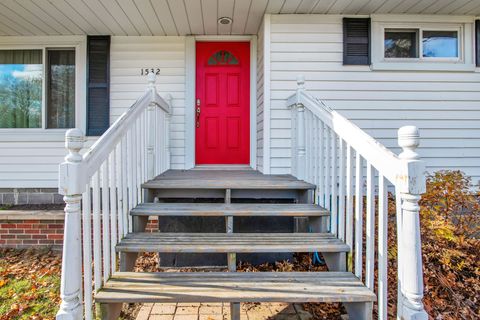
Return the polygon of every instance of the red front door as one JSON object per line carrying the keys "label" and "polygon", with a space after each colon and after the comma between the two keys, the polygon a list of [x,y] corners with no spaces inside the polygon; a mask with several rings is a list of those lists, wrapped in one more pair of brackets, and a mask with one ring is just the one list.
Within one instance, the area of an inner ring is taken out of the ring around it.
{"label": "red front door", "polygon": [[249,164],[250,132],[249,124],[250,112],[250,44],[246,42],[196,42],[196,96],[195,115],[196,137],[196,164]]}

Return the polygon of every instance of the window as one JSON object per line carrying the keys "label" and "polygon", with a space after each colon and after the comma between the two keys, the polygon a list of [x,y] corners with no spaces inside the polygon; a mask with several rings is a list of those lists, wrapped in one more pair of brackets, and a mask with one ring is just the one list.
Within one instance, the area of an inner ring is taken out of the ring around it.
{"label": "window", "polygon": [[[433,30],[411,29],[385,29],[384,38],[384,58],[459,58],[459,40],[458,31]],[[418,35],[421,34],[421,43]]]}
{"label": "window", "polygon": [[75,50],[47,50],[48,62],[48,73],[47,96],[47,128],[71,128],[75,126]]}
{"label": "window", "polygon": [[42,128],[42,87],[43,75],[42,50],[0,50],[0,128]]}
{"label": "window", "polygon": [[470,16],[441,16],[427,15],[423,16],[409,15],[376,14],[371,16],[371,25],[372,49],[370,70],[407,71],[440,71],[471,72],[475,71],[475,36],[475,19]]}
{"label": "window", "polygon": [[11,128],[71,128],[75,126],[75,49],[52,49],[40,48],[42,49],[18,50],[0,50],[0,129]]}
{"label": "window", "polygon": [[385,29],[385,38],[384,42],[385,50],[385,58],[418,58],[418,30],[391,29]]}
{"label": "window", "polygon": [[428,58],[455,58],[459,57],[458,42],[458,31],[430,31],[424,30],[422,40],[423,53],[423,57]]}
{"label": "window", "polygon": [[238,59],[231,53],[227,51],[223,50],[222,50],[213,54],[208,60],[207,64],[210,65],[238,65],[239,63]]}

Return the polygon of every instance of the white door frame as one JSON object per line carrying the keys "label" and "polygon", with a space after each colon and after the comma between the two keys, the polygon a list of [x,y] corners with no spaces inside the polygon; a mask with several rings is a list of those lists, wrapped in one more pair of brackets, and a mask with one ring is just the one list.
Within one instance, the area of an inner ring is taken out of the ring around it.
{"label": "white door frame", "polygon": [[226,42],[231,41],[241,41],[250,42],[250,167],[256,170],[257,133],[256,112],[257,114],[256,91],[257,72],[256,68],[257,58],[257,38],[255,35],[249,36],[232,36],[228,35],[222,36],[187,36],[185,42],[185,74],[186,78],[185,97],[185,169],[190,169],[195,167],[195,115],[196,73],[196,42],[205,41],[222,41]]}

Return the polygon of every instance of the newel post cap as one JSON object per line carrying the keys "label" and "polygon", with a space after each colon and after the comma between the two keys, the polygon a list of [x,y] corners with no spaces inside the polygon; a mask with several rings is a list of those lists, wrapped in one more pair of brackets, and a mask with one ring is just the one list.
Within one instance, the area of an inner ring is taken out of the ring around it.
{"label": "newel post cap", "polygon": [[65,135],[65,147],[69,152],[65,159],[68,162],[81,162],[82,158],[79,152],[83,148],[85,140],[85,136],[82,130],[77,128],[73,128],[68,130]]}
{"label": "newel post cap", "polygon": [[297,75],[297,85],[298,89],[303,90],[305,89],[305,79],[304,75],[300,74],[301,75]]}
{"label": "newel post cap", "polygon": [[156,75],[153,73],[149,73],[147,76],[148,83],[148,87],[150,88],[154,88],[155,86],[156,79]]}
{"label": "newel post cap", "polygon": [[418,128],[415,126],[402,126],[398,131],[398,144],[403,150],[399,157],[402,159],[412,160],[419,159],[419,155],[416,151],[420,143],[420,137]]}

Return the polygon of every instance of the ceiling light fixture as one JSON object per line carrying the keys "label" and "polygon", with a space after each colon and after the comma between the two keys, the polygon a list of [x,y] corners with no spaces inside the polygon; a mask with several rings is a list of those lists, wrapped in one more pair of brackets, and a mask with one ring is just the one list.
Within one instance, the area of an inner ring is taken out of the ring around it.
{"label": "ceiling light fixture", "polygon": [[231,19],[233,18],[227,17],[222,17],[218,19],[218,23],[223,25],[227,25],[231,24],[233,20]]}

